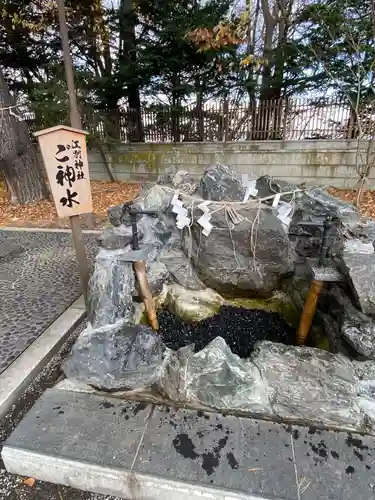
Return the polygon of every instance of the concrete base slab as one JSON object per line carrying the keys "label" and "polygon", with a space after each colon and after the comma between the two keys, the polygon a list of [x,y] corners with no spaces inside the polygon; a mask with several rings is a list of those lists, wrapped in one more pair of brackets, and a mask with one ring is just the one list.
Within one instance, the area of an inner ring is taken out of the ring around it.
{"label": "concrete base slab", "polygon": [[[8,472],[25,475],[46,481],[104,494],[108,494],[128,499],[157,500],[192,500],[196,499],[247,500],[282,498],[257,495],[248,486],[250,477],[261,471],[260,467],[249,473],[246,468],[248,460],[243,461],[236,451],[227,457],[236,439],[238,450],[240,442],[234,434],[227,445],[229,433],[239,431],[220,428],[220,424],[209,420],[205,416],[193,411],[173,410],[176,414],[170,415],[170,410],[164,410],[142,403],[129,402],[88,394],[72,393],[67,391],[52,389],[46,392],[12,434],[3,447],[2,457]],[[233,492],[225,481],[236,471],[239,481]],[[288,461],[286,471],[293,485],[293,465]],[[195,440],[197,446],[194,457],[190,456],[195,446],[189,444],[189,439]],[[213,476],[217,461],[223,465]],[[151,451],[154,456],[148,468],[148,455]],[[284,443],[280,443],[279,452],[284,453]],[[243,420],[243,425],[257,425]],[[215,481],[210,477],[221,477],[221,481]],[[174,472],[177,468],[181,468],[178,476]],[[173,471],[171,465],[176,460]],[[275,472],[270,470],[268,476]]]}
{"label": "concrete base slab", "polygon": [[9,454],[6,450],[4,460],[8,471],[17,474],[20,468],[18,464],[22,464],[23,475],[40,479],[53,483],[62,484],[86,491],[90,491],[105,495],[109,495],[131,500],[273,500],[255,495],[239,493],[206,487],[199,485],[170,480],[161,477],[142,474],[132,471],[115,468],[98,466],[78,461],[71,461],[18,450],[13,449]]}
{"label": "concrete base slab", "polygon": [[251,500],[262,499],[307,500],[319,498],[350,500],[356,497],[366,500],[375,498],[373,477],[375,442],[374,438],[246,419],[125,401],[114,398],[50,388],[43,395],[5,443],[2,454],[6,469],[10,472],[76,488],[133,500]]}
{"label": "concrete base slab", "polygon": [[0,418],[7,413],[10,408],[18,399],[30,383],[56,353],[78,323],[83,319],[86,314],[83,296],[81,296],[48,328],[4,371],[0,375]]}

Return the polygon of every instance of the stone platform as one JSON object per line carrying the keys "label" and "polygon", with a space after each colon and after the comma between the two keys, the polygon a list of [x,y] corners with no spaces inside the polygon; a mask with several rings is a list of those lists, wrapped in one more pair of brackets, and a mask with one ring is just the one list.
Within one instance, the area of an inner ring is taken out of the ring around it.
{"label": "stone platform", "polygon": [[347,499],[359,498],[365,500],[374,498],[375,439],[370,437],[273,423],[146,404],[58,389],[50,389],[43,395],[5,443],[2,454],[6,468],[11,472],[77,488],[136,500],[191,500],[200,499],[231,500],[282,499],[286,500]]}

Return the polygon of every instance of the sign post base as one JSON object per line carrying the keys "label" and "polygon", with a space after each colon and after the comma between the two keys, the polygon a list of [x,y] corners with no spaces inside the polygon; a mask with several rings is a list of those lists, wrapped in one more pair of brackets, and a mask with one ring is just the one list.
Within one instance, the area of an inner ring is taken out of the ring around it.
{"label": "sign post base", "polygon": [[88,292],[89,272],[88,265],[82,233],[82,230],[78,214],[69,217],[71,227],[73,244],[75,250],[78,267],[78,269],[80,276],[81,286],[83,293],[86,307],[86,311],[88,311]]}

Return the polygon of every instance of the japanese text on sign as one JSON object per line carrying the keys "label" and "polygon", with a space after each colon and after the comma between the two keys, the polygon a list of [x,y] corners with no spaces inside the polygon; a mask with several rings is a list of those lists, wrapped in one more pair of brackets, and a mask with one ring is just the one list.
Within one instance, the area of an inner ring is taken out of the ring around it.
{"label": "japanese text on sign", "polygon": [[79,140],[71,140],[72,143],[67,145],[57,144],[57,150],[55,158],[58,163],[57,167],[56,180],[59,185],[63,187],[66,186],[66,196],[64,196],[60,199],[60,203],[64,206],[72,207],[73,203],[80,204],[77,191],[72,191],[71,189],[76,182],[84,179],[82,156],[82,148]]}
{"label": "japanese text on sign", "polygon": [[64,127],[57,127],[52,129],[48,129],[38,134],[38,138],[47,170],[48,176],[58,215],[62,217],[87,213],[92,211],[91,191],[90,189],[86,147],[85,133]]}

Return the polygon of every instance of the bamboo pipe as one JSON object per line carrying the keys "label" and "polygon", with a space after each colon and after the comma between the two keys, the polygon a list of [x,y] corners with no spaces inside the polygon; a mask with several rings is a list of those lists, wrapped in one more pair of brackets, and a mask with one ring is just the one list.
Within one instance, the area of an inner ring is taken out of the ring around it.
{"label": "bamboo pipe", "polygon": [[307,338],[312,322],[314,316],[316,311],[318,299],[324,284],[325,283],[321,281],[313,280],[312,284],[306,299],[300,321],[297,334],[297,345],[305,345]]}
{"label": "bamboo pipe", "polygon": [[148,315],[150,325],[154,330],[158,330],[159,327],[157,318],[155,305],[154,301],[149,285],[147,278],[146,272],[145,261],[138,261],[134,263],[134,270],[139,284],[140,290],[141,295]]}

